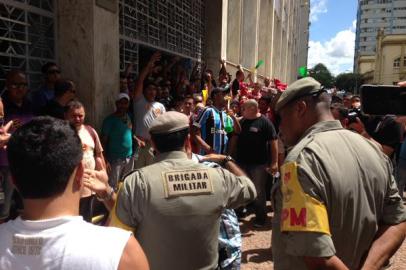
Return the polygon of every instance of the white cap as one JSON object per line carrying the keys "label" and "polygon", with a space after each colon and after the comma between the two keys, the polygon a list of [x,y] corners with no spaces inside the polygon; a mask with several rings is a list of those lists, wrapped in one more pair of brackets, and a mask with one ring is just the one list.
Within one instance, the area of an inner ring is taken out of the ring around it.
{"label": "white cap", "polygon": [[130,98],[129,95],[125,93],[121,93],[116,97],[116,101],[118,101],[124,98],[128,100],[129,102]]}

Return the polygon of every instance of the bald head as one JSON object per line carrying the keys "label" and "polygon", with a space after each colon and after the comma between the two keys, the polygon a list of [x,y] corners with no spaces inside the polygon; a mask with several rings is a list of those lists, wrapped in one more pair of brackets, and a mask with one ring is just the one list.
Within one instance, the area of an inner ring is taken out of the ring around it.
{"label": "bald head", "polygon": [[243,110],[242,114],[245,119],[255,119],[260,116],[258,103],[257,101],[253,99],[250,99],[243,103]]}

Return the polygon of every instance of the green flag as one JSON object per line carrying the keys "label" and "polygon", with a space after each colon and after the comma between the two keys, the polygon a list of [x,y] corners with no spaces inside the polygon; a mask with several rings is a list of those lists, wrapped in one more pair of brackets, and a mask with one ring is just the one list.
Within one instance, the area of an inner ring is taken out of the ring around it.
{"label": "green flag", "polygon": [[305,66],[300,66],[298,72],[300,77],[307,77],[308,73],[307,67]]}
{"label": "green flag", "polygon": [[264,60],[259,60],[255,67],[255,69],[257,69],[264,64]]}

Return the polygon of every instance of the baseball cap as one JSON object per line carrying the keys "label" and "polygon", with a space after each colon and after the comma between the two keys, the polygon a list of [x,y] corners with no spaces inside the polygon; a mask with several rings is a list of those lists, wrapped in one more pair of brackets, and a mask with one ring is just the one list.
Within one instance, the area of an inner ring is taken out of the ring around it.
{"label": "baseball cap", "polygon": [[117,97],[116,96],[116,101],[118,101],[124,98],[125,100],[126,98],[129,102],[130,99],[128,94],[124,93],[119,93]]}

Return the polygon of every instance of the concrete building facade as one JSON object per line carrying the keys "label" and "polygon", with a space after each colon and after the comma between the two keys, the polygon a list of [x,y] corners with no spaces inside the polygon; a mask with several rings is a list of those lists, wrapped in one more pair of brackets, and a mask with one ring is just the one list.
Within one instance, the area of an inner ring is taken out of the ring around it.
{"label": "concrete building facade", "polygon": [[[227,59],[228,69],[234,72],[239,64],[249,72],[260,59],[265,63],[257,70],[257,76],[276,78],[286,83],[290,83],[297,79],[299,66],[307,66],[309,31],[309,23],[310,1],[306,0],[223,0],[206,6],[206,21],[222,26],[216,30],[207,31],[205,53],[205,58],[209,66],[218,67],[218,59]],[[222,48],[216,50],[211,48]]]}
{"label": "concrete building facade", "polygon": [[360,57],[368,55],[375,55],[377,47],[376,48],[377,35],[379,30],[383,30],[385,35],[396,34],[406,34],[406,0],[359,0],[358,3],[357,18],[356,33],[354,70],[358,70],[357,64]]}
{"label": "concrete building facade", "polygon": [[233,75],[238,63],[248,71],[261,59],[266,63],[258,69],[257,76],[276,78],[287,83],[294,81],[298,74],[298,68],[307,64],[310,0],[131,0],[0,0],[0,88],[6,72],[12,68],[19,68],[27,72],[29,76],[31,89],[36,89],[40,84],[43,77],[40,73],[41,65],[49,61],[56,61],[61,67],[63,77],[70,78],[77,82],[79,99],[83,101],[87,109],[89,122],[99,127],[104,116],[112,111],[119,82],[119,73],[130,63],[134,63],[134,72],[136,76],[151,51],[159,50],[168,55],[177,55],[191,65],[196,62],[203,61],[216,72],[219,67],[219,59],[227,59],[229,72]]}
{"label": "concrete building facade", "polygon": [[362,56],[358,58],[358,72],[363,76],[364,83],[377,84],[394,85],[401,81],[406,80],[406,34],[401,34],[385,35],[382,29],[377,34],[376,53],[374,56]]}

